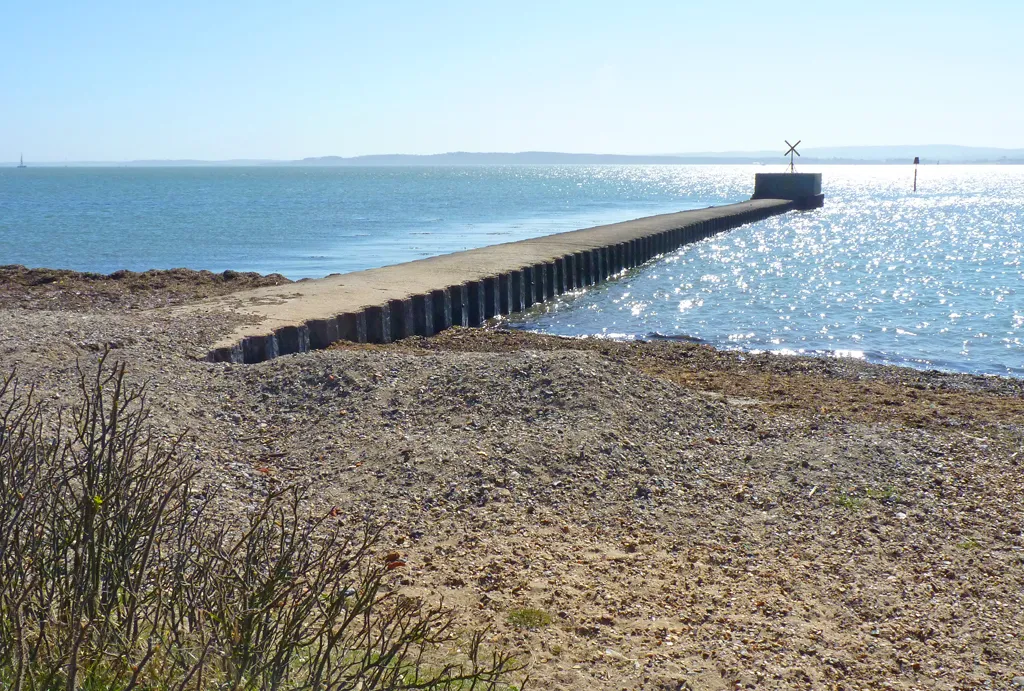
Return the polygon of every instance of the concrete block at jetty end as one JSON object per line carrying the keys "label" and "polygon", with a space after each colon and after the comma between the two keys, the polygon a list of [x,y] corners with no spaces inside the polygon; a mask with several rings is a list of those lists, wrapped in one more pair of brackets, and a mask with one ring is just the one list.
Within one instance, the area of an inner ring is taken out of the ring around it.
{"label": "concrete block at jetty end", "polygon": [[359,312],[348,312],[338,315],[337,319],[339,338],[350,342],[363,343],[367,342],[367,311]]}
{"label": "concrete block at jetty end", "polygon": [[825,200],[822,191],[822,177],[820,173],[756,173],[755,178],[755,186],[754,193],[751,199],[780,199],[793,201],[798,209],[820,208]]}

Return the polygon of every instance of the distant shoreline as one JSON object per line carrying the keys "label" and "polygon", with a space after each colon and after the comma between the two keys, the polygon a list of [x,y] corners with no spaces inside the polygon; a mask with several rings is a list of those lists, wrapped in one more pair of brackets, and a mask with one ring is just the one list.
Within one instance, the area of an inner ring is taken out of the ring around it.
{"label": "distant shoreline", "polygon": [[[520,162],[376,162],[347,162],[343,163],[290,161],[256,162],[204,162],[200,161],[178,162],[172,161],[150,162],[104,162],[40,163],[25,166],[27,169],[94,168],[131,168],[135,169],[154,168],[327,168],[447,167],[566,165],[570,166],[609,165],[746,165],[769,168],[774,167],[787,167],[784,163],[775,161],[719,160],[681,160],[677,161],[626,161],[560,162],[556,161]],[[909,166],[912,162],[904,160],[875,161],[871,160],[818,160],[809,158],[801,160],[801,165]],[[937,166],[1024,165],[1024,158],[1009,160],[989,160],[940,162],[921,159],[921,166]],[[19,169],[15,163],[0,163],[0,168]]]}
{"label": "distant shoreline", "polygon": [[[205,160],[197,159],[139,159],[127,161],[69,161],[34,163],[29,159],[28,167],[302,167],[310,166],[331,167],[512,165],[744,165],[785,166],[786,160],[780,151],[755,151],[707,152],[667,154],[601,154],[546,151],[504,152],[452,152],[420,155],[412,154],[377,154],[346,157],[333,155],[308,157],[299,160],[253,159]],[[859,147],[827,147],[806,149],[798,162],[804,165],[910,165],[915,157],[919,157],[922,165],[1024,165],[1024,149],[927,145],[923,146]],[[0,163],[0,167],[17,167],[18,162]]]}

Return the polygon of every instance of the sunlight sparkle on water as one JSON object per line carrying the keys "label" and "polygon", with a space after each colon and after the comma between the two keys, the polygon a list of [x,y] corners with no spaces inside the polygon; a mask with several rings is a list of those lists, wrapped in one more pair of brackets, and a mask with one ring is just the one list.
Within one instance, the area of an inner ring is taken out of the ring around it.
{"label": "sunlight sparkle on water", "polygon": [[[824,209],[774,217],[683,248],[628,273],[621,281],[602,285],[569,298],[559,308],[537,311],[519,324],[524,328],[566,335],[586,335],[614,330],[637,338],[656,335],[694,337],[716,345],[787,352],[820,353],[923,367],[1024,376],[1024,185],[1024,166],[933,166],[921,168],[918,194],[909,191],[909,166],[836,166],[823,168],[826,201]],[[631,295],[629,302],[617,302],[624,290]]]}

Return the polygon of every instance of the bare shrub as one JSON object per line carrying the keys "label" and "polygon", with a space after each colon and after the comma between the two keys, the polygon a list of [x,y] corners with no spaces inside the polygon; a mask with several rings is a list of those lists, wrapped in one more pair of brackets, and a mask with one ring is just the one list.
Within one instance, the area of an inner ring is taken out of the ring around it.
{"label": "bare shrub", "polygon": [[12,374],[0,379],[0,686],[18,691],[169,689],[180,691],[217,689],[281,691],[303,689],[506,689],[523,667],[505,652],[483,652],[483,632],[460,633],[449,608],[401,595],[390,586],[390,565],[375,558],[381,532],[366,525],[349,526],[328,514],[312,515],[299,488],[286,488],[272,494],[240,522],[218,518],[210,507],[216,497],[196,485],[196,470],[178,456],[178,440],[163,445],[150,433],[146,388],[128,385],[123,365],[108,365],[104,355],[92,373],[79,372],[79,401],[68,410],[49,412]]}

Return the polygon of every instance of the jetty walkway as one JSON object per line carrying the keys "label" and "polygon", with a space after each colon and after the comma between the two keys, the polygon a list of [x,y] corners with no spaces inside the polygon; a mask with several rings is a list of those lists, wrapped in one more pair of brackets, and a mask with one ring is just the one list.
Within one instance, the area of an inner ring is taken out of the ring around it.
{"label": "jetty walkway", "polygon": [[429,336],[454,325],[477,326],[496,316],[519,312],[567,292],[600,283],[674,249],[730,229],[799,207],[796,201],[777,199],[758,199],[740,203],[662,215],[475,249],[384,267],[237,293],[203,302],[192,309],[232,310],[249,316],[249,323],[211,347],[206,359],[219,362],[256,363],[282,355],[324,348],[339,340],[384,343],[414,335]]}

